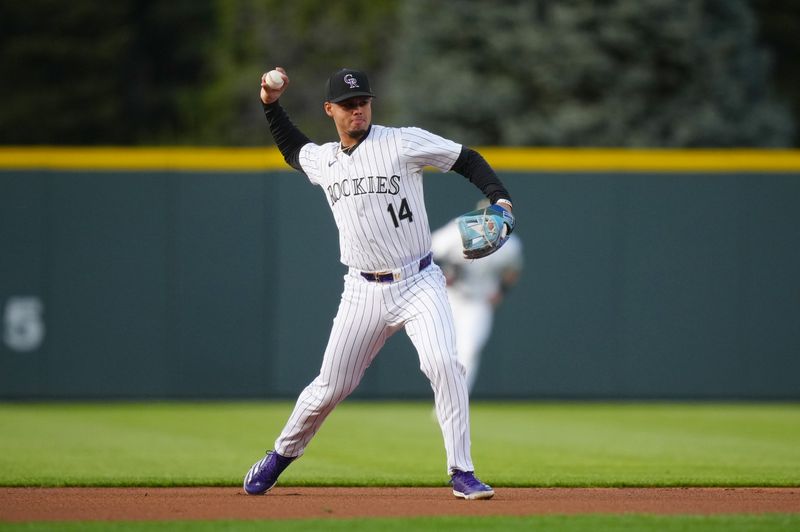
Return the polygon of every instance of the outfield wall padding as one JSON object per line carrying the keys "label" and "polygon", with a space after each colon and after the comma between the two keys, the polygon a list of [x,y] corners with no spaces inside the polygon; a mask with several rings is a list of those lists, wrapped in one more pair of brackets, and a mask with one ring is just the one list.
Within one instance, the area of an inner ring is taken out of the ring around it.
{"label": "outfield wall padding", "polygon": [[[339,262],[337,234],[322,191],[297,173],[284,171],[114,170],[0,169],[0,399],[294,398],[316,374],[338,301],[345,269]],[[800,172],[568,172],[500,171],[513,196],[527,264],[520,283],[499,310],[474,394],[475,398],[550,399],[800,399]],[[433,398],[410,342],[402,331],[391,338],[353,395],[359,398]],[[481,195],[458,174],[430,172],[424,178],[429,216],[433,227],[470,208]]]}

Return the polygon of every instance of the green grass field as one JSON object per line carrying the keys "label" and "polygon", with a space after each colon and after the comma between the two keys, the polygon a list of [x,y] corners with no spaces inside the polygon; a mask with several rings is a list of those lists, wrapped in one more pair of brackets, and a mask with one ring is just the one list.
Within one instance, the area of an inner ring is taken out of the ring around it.
{"label": "green grass field", "polygon": [[[497,486],[800,486],[800,404],[680,403],[477,403],[472,408],[473,457],[480,477]],[[239,486],[244,472],[271,445],[293,406],[287,402],[118,403],[0,404],[0,486]],[[281,478],[281,485],[446,486],[443,440],[427,403],[368,402],[346,401],[334,411],[301,460],[292,465]],[[595,516],[468,519],[469,530],[515,529],[564,530],[592,528],[596,530],[787,530],[800,528],[797,515],[700,517]],[[377,528],[348,525],[347,530],[394,529],[440,530],[463,529],[456,518],[410,520],[361,520]],[[178,530],[177,524],[117,523],[115,530]],[[255,530],[252,523],[215,523],[208,530]],[[0,530],[39,530],[35,523],[24,525],[0,524]],[[91,525],[62,524],[57,530],[94,530]],[[314,529],[312,521],[296,523],[281,530]]]}
{"label": "green grass field", "polygon": [[299,532],[308,530],[331,532],[407,532],[411,531],[434,532],[520,532],[524,531],[551,532],[639,532],[646,531],[673,532],[797,532],[800,521],[796,516],[772,515],[700,516],[598,515],[511,517],[448,517],[432,518],[313,520],[281,521],[150,522],[94,523],[48,523],[0,524],[0,532],[137,532]]}
{"label": "green grass field", "polygon": [[[477,403],[472,408],[473,456],[479,475],[496,486],[800,486],[800,404],[621,404]],[[0,404],[0,486],[153,486],[209,485],[214,486],[238,486],[245,471],[273,442],[293,406],[286,402],[251,403]],[[345,402],[335,410],[303,456],[282,477],[281,485],[378,485],[441,486],[447,482],[442,438],[427,403]]]}

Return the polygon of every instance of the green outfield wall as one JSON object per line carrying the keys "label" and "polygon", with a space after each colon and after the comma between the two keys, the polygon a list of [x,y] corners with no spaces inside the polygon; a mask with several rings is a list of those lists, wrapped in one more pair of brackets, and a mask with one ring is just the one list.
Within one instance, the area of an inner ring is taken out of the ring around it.
{"label": "green outfield wall", "polygon": [[[337,234],[322,191],[285,166],[275,150],[0,148],[0,399],[203,398],[293,398],[316,374],[340,293],[345,268],[339,263]],[[512,192],[527,265],[520,283],[500,309],[475,391],[475,398],[800,399],[800,155],[796,152],[730,151],[671,152],[492,149],[482,149]],[[390,339],[353,396],[363,398],[429,398],[433,396],[409,340],[400,332]],[[471,207],[481,194],[458,174],[429,172],[424,185],[433,228]]]}

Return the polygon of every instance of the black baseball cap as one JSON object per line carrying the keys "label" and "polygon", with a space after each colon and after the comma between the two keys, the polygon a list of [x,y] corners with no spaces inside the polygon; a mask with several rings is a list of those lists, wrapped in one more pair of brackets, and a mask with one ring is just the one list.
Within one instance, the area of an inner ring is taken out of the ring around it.
{"label": "black baseball cap", "polygon": [[326,94],[325,101],[333,103],[337,103],[347,99],[358,96],[366,96],[375,97],[371,90],[368,78],[366,74],[356,70],[344,68],[333,74],[329,78],[326,84]]}

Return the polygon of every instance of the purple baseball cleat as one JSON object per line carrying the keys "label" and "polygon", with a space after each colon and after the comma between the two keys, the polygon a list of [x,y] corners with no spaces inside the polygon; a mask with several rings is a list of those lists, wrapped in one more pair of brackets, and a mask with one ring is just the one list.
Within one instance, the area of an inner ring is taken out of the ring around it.
{"label": "purple baseball cleat", "polygon": [[266,456],[254,464],[250,469],[244,478],[243,486],[246,493],[250,495],[260,495],[265,493],[271,489],[276,483],[279,476],[295,458],[285,457],[274,451],[267,451]]}
{"label": "purple baseball cleat", "polygon": [[469,500],[482,499],[490,499],[494,494],[494,490],[488,485],[480,481],[474,474],[474,472],[463,472],[455,469],[451,477],[450,483],[453,488],[453,493],[456,497]]}

